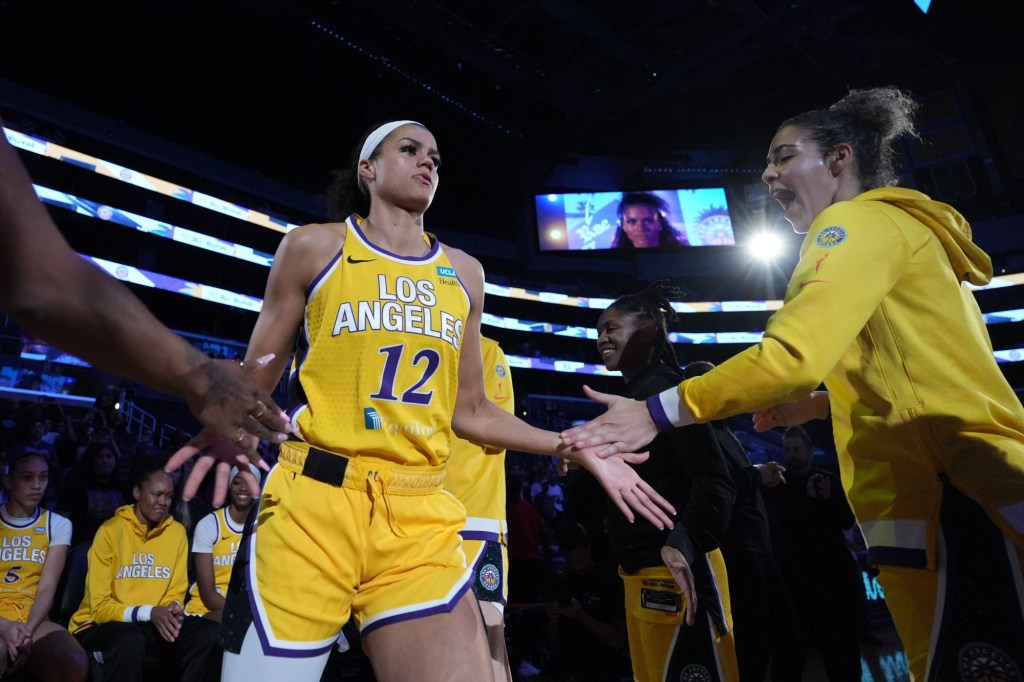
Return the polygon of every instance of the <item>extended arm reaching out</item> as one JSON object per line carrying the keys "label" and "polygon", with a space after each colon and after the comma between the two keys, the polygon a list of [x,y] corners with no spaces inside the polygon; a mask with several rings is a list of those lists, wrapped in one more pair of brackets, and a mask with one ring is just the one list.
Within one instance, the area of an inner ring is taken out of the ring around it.
{"label": "extended arm reaching out", "polygon": [[95,365],[157,389],[182,397],[203,424],[228,438],[237,438],[239,433],[248,432],[260,438],[282,442],[285,438],[286,422],[267,391],[261,390],[237,363],[211,359],[161,324],[125,286],[81,258],[71,249],[35,195],[27,171],[5,137],[0,137],[0,244],[0,307],[23,327]]}

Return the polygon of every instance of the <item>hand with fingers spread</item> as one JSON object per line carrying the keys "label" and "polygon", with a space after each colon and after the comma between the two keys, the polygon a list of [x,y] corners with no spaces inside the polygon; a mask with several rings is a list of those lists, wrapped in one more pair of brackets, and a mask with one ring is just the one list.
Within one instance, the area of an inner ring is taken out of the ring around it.
{"label": "hand with fingers spread", "polygon": [[670,503],[641,478],[630,464],[638,464],[648,459],[648,453],[631,453],[601,458],[591,451],[576,451],[571,454],[572,459],[590,472],[596,478],[611,500],[626,518],[632,523],[635,519],[633,512],[637,513],[659,529],[673,528],[673,523],[670,515],[675,515],[676,510]]}
{"label": "hand with fingers spread", "polygon": [[599,392],[585,386],[584,391],[588,397],[608,407],[605,413],[589,422],[569,429],[561,433],[562,442],[569,446],[592,449],[598,457],[607,457],[614,454],[634,452],[642,448],[653,440],[658,431],[645,402]]}
{"label": "hand with fingers spread", "polygon": [[223,506],[226,496],[229,473],[233,466],[238,466],[240,474],[254,498],[259,498],[260,486],[248,468],[250,462],[264,471],[269,471],[269,466],[257,452],[258,439],[239,428],[233,439],[225,438],[219,433],[207,428],[203,430],[185,445],[172,455],[164,468],[169,472],[175,471],[198,454],[199,458],[194,464],[183,489],[183,496],[186,501],[192,499],[211,468],[215,469],[215,479],[213,501],[215,507]]}
{"label": "hand with fingers spread", "polygon": [[682,591],[686,601],[686,624],[691,626],[694,624],[698,604],[693,575],[688,562],[682,553],[677,549],[666,544],[661,551],[662,560],[671,572],[673,577]]}

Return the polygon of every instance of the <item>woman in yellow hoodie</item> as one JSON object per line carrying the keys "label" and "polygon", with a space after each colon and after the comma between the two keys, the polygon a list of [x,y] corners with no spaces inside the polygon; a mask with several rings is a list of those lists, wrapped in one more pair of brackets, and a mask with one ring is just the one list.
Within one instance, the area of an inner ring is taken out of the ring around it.
{"label": "woman in yellow hoodie", "polygon": [[159,462],[142,462],[134,477],[133,496],[136,502],[119,508],[114,517],[104,523],[97,532],[88,554],[88,574],[84,598],[68,627],[102,669],[101,680],[123,682],[143,680],[144,659],[160,656],[168,666],[175,665],[181,682],[201,682],[206,674],[207,663],[216,637],[216,629],[200,619],[183,619],[183,606],[187,585],[187,560],[188,544],[184,527],[169,515],[174,483]]}
{"label": "woman in yellow hoodie", "polygon": [[[610,409],[592,423],[563,433],[565,443],[583,447],[604,444],[603,454],[634,449],[662,429],[754,411],[759,429],[831,415],[844,488],[865,533],[915,680],[1020,678],[1024,667],[1024,625],[1021,563],[1024,552],[1024,409],[995,362],[983,318],[967,284],[982,285],[992,279],[991,259],[971,242],[971,229],[959,212],[916,191],[895,187],[893,140],[912,131],[916,102],[895,87],[852,92],[828,109],[810,111],[783,122],[772,141],[763,178],[797,233],[807,234],[782,307],[769,321],[762,341],[700,377],[690,379],[642,403],[591,393]],[[823,381],[829,392],[811,395]]]}

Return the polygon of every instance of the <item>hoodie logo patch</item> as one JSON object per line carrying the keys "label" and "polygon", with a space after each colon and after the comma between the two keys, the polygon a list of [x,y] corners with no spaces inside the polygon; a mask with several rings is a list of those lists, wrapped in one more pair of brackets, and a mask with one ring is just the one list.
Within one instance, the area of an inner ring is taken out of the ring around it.
{"label": "hoodie logo patch", "polygon": [[845,241],[847,234],[845,229],[837,225],[833,225],[825,228],[818,233],[815,239],[815,244],[822,248],[830,248],[838,245]]}

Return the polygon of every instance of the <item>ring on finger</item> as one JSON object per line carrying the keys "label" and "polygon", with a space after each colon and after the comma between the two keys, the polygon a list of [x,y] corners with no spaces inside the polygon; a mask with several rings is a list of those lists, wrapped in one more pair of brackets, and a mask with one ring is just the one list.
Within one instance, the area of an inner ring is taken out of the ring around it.
{"label": "ring on finger", "polygon": [[258,413],[251,415],[254,419],[258,420],[262,418],[266,414],[267,410],[267,406],[260,401],[256,401],[260,409]]}
{"label": "ring on finger", "polygon": [[244,438],[245,434],[245,430],[239,427],[236,437],[233,441],[237,444],[241,444]]}

